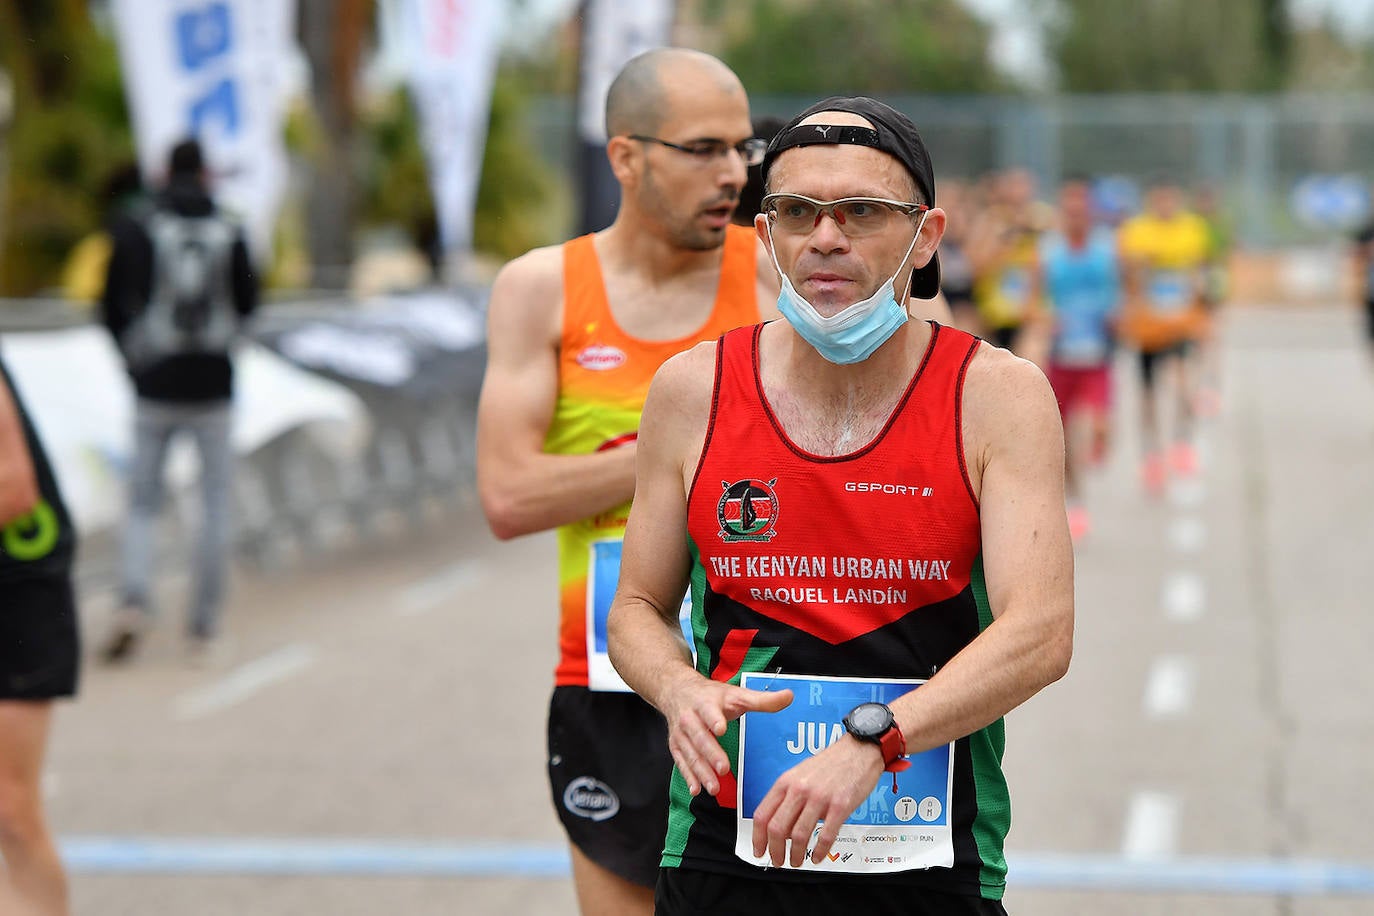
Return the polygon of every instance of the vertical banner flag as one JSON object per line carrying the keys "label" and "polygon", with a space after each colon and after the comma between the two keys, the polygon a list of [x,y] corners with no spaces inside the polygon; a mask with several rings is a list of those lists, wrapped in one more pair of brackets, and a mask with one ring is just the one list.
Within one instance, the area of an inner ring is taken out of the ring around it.
{"label": "vertical banner flag", "polygon": [[490,112],[490,104],[503,28],[503,0],[393,0],[380,6],[386,37],[404,57],[408,79],[419,118],[441,240],[448,259],[467,254],[472,249],[474,216]]}
{"label": "vertical banner flag", "polygon": [[142,173],[157,184],[165,177],[167,156],[172,146],[186,137],[197,136],[203,145],[216,199],[228,210],[241,218],[259,260],[268,257],[279,204],[287,182],[287,164],[282,136],[282,121],[290,86],[289,69],[294,53],[295,0],[113,0],[111,8]]}
{"label": "vertical banner flag", "polygon": [[635,55],[669,43],[675,11],[675,0],[584,0],[582,11],[581,52],[577,114],[579,188],[581,193],[581,214],[579,232],[584,233],[602,230],[613,221],[618,202],[619,188],[606,159],[605,101],[610,84],[623,65]]}

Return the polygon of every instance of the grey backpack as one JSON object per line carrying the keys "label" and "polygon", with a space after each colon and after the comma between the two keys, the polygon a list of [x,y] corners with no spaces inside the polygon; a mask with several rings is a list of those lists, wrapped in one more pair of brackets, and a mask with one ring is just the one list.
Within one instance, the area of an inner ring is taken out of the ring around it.
{"label": "grey backpack", "polygon": [[163,210],[154,210],[144,222],[152,245],[153,280],[149,302],[133,321],[120,344],[130,368],[138,371],[172,356],[196,354],[227,354],[238,332],[239,320],[233,306],[230,276],[231,257],[237,233],[236,225],[221,215],[185,216]]}

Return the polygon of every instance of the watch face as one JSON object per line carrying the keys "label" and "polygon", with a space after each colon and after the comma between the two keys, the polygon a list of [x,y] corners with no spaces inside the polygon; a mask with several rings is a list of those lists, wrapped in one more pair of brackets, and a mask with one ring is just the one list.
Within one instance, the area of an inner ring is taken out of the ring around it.
{"label": "watch face", "polygon": [[855,730],[861,734],[876,736],[887,730],[893,720],[889,709],[881,704],[873,703],[865,703],[854,708],[849,714],[849,718]]}

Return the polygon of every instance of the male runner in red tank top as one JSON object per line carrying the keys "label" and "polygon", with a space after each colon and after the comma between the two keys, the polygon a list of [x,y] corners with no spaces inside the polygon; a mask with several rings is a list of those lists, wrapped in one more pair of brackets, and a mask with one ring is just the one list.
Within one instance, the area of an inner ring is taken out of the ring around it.
{"label": "male runner in red tank top", "polygon": [[[875,100],[834,98],[811,107],[773,138],[763,164],[767,192],[756,228],[772,254],[783,284],[778,306],[786,320],[732,332],[668,360],[653,381],[641,419],[635,502],[624,541],[619,587],[610,615],[610,657],[625,680],[665,715],[676,768],[670,793],[670,825],[655,898],[661,915],[802,912],[1002,913],[1010,807],[1002,771],[1003,715],[1064,674],[1072,651],[1072,556],[1063,503],[1063,439],[1056,401],[1036,366],[939,323],[906,320],[905,295],[934,296],[940,282],[935,254],[944,226],[928,154],[909,119]],[[695,664],[678,626],[678,601],[690,585]]]}

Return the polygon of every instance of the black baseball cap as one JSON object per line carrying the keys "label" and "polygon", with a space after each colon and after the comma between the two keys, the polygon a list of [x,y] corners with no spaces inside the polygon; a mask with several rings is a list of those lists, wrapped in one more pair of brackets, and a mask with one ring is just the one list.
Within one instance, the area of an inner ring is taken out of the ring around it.
{"label": "black baseball cap", "polygon": [[[935,207],[935,180],[929,153],[910,119],[887,104],[872,98],[835,96],[815,103],[789,121],[770,141],[760,170],[766,183],[770,168],[782,152],[795,147],[826,144],[847,144],[872,147],[893,156],[908,170],[927,205]],[[940,270],[937,253],[926,266],[913,271],[911,294],[919,298],[934,298],[940,290]],[[816,113],[840,111],[858,115],[872,124],[873,128],[851,125],[801,124]]]}

